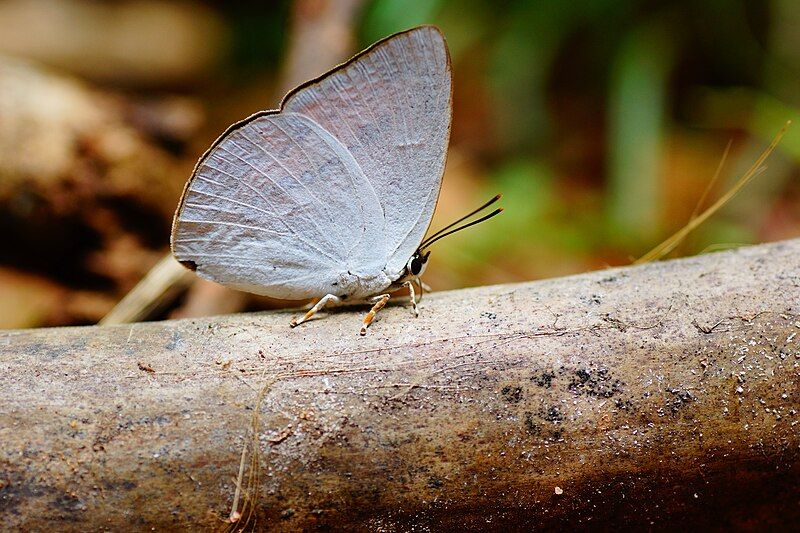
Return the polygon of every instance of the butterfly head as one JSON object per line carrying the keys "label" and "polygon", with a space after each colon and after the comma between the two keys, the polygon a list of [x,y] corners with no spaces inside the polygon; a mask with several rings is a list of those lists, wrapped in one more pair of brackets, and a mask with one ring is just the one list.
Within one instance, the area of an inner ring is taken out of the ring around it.
{"label": "butterfly head", "polygon": [[422,275],[427,265],[428,259],[430,255],[430,251],[424,251],[419,248],[409,260],[406,266],[405,276],[416,278]]}

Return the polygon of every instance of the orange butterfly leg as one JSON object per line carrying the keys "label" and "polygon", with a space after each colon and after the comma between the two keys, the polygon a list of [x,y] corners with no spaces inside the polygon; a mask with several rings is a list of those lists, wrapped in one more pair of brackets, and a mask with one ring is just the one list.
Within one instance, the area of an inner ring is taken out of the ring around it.
{"label": "orange butterfly leg", "polygon": [[386,304],[390,298],[390,294],[383,294],[376,297],[377,301],[376,302],[371,309],[364,318],[362,327],[360,331],[360,335],[366,335],[367,329],[374,320],[375,316]]}
{"label": "orange butterfly leg", "polygon": [[341,301],[340,298],[332,294],[328,294],[322,298],[300,319],[293,318],[290,322],[290,327],[294,328],[298,325],[308,320],[315,314],[329,303],[333,302],[337,303]]}

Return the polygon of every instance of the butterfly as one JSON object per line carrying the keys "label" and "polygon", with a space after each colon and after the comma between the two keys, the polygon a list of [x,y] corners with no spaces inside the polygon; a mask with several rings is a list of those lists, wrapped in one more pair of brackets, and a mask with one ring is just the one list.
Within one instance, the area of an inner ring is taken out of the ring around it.
{"label": "butterfly", "polygon": [[291,321],[292,328],[308,320],[326,305],[347,302],[363,302],[373,304],[359,331],[362,336],[393,292],[407,287],[414,312],[418,315],[414,283],[423,291],[422,275],[430,255],[429,246],[438,239],[497,214],[501,209],[459,228],[450,229],[495,202],[500,196],[424,240],[441,188],[451,127],[452,107],[452,80],[449,54],[443,34],[434,26],[421,26],[387,37],[332,70],[288,92],[277,110],[261,111],[229,127],[200,158],[185,188],[173,221],[170,247],[175,258],[202,277],[242,291],[286,299],[320,298],[303,317]]}

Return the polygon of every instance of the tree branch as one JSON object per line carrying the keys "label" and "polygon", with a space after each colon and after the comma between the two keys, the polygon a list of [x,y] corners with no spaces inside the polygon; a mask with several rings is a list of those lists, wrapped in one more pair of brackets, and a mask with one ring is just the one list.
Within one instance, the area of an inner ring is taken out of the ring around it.
{"label": "tree branch", "polygon": [[[248,525],[261,529],[382,530],[527,527],[730,527],[761,526],[778,529],[798,523],[800,351],[800,239],[676,261],[602,271],[561,279],[431,294],[422,302],[420,319],[403,306],[387,307],[365,338],[357,336],[361,313],[337,311],[290,331],[290,313],[243,314],[216,318],[114,326],[3,332],[0,336],[0,511],[5,527],[60,530],[174,528],[206,528],[222,524],[230,512],[243,448],[247,445],[257,403],[260,465],[253,471],[249,451],[243,463],[242,502],[256,504]],[[258,474],[258,495],[248,490],[249,474]],[[249,507],[237,506],[243,526]]]}

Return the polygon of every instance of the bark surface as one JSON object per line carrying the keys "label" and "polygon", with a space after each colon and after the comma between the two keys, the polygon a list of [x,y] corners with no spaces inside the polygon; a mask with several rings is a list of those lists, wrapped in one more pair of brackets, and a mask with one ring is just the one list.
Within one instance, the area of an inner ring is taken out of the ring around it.
{"label": "bark surface", "polygon": [[[224,527],[233,502],[243,449],[250,443],[254,412],[258,413],[259,466],[253,469],[251,452],[244,460],[240,523],[260,529],[408,530],[595,527],[666,529],[681,526],[748,529],[783,528],[800,523],[800,414],[800,239],[680,260],[531,283],[486,287],[425,295],[418,320],[407,307],[387,306],[364,339],[358,333],[363,308],[335,310],[291,331],[288,311],[132,325],[0,332],[0,520],[8,529],[73,530]],[[248,490],[248,480],[257,481],[258,495]]]}

